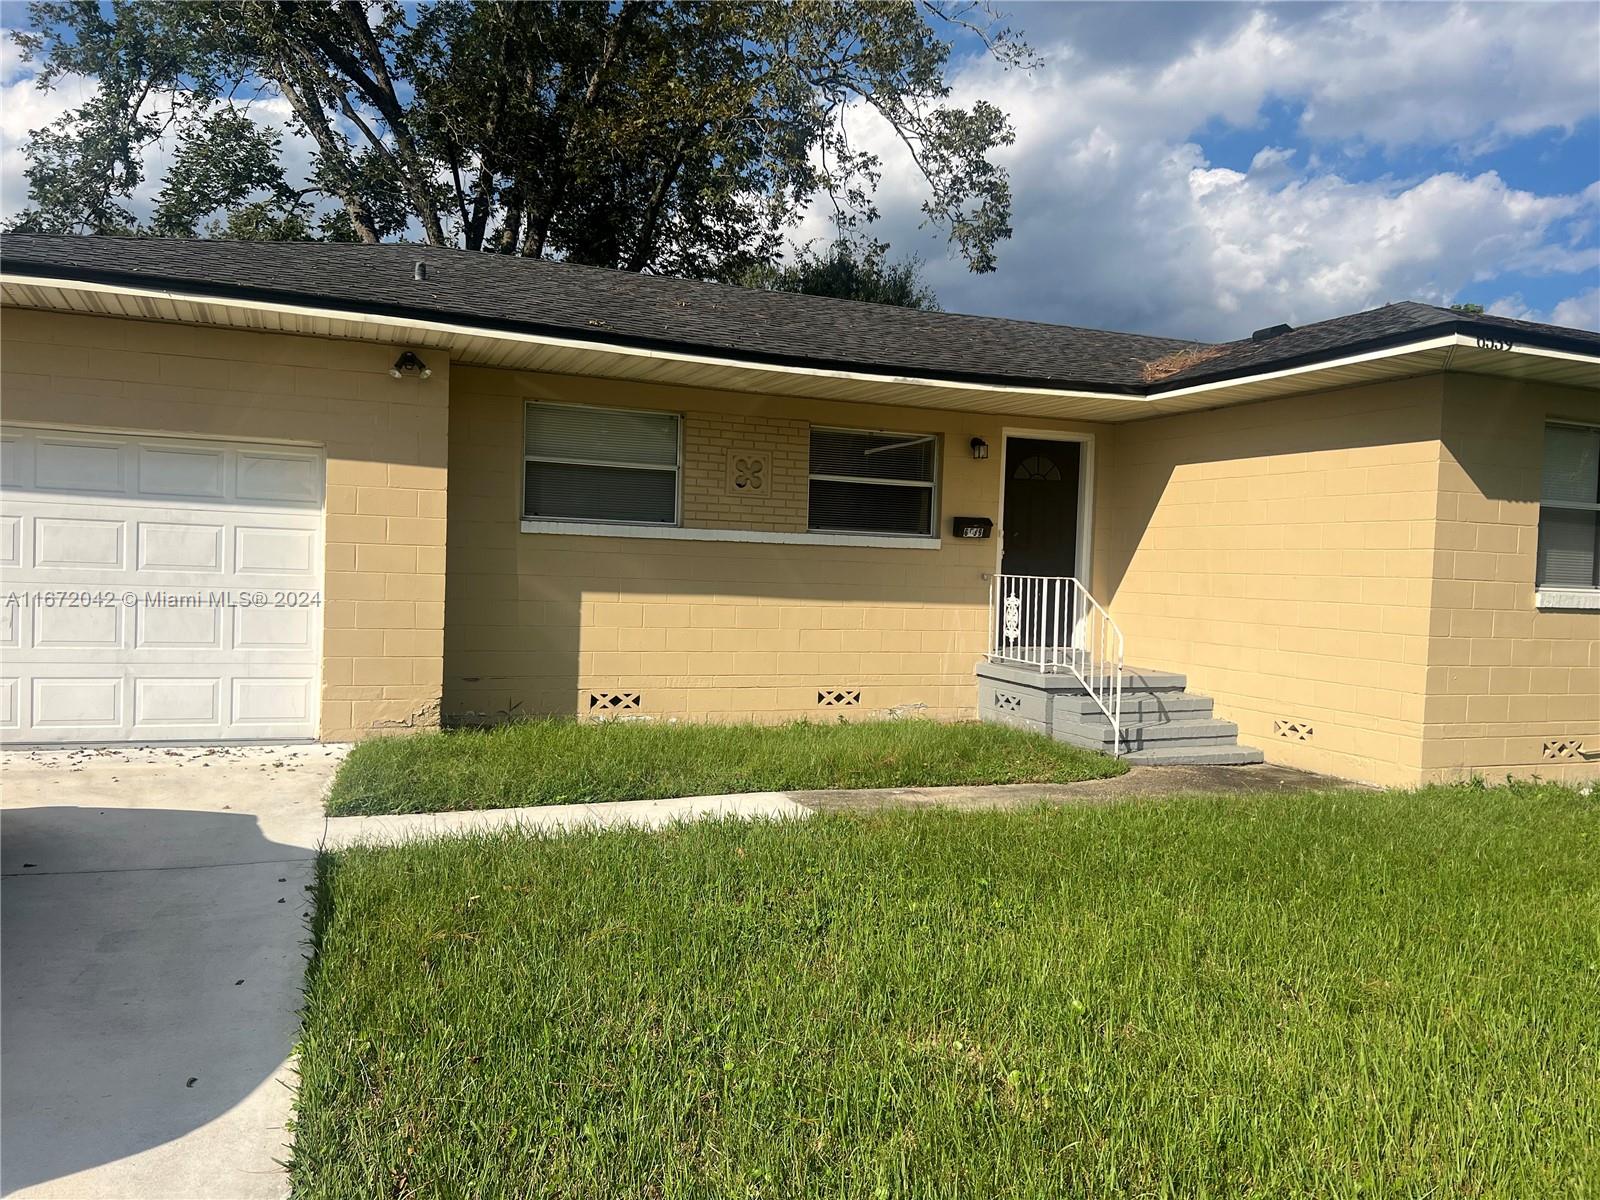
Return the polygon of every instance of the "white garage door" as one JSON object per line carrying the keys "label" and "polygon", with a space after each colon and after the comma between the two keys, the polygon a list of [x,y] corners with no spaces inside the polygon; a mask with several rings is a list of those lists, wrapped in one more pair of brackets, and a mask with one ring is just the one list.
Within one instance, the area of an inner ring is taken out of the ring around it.
{"label": "white garage door", "polygon": [[146,742],[311,738],[315,736],[322,621],[323,460],[318,450],[296,447],[7,427],[0,435],[0,733],[7,743]]}

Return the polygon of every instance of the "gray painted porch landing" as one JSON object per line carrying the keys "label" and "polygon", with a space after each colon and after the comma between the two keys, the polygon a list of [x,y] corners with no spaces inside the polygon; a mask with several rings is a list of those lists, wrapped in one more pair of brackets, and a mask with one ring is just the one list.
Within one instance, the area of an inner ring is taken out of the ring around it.
{"label": "gray painted porch landing", "polygon": [[[1187,692],[1183,675],[1139,668],[1123,669],[1122,745],[1127,762],[1148,765],[1224,765],[1261,763],[1264,757],[1261,750],[1237,744],[1237,725],[1214,717],[1212,699]],[[1113,737],[1110,723],[1081,683],[1068,672],[1045,674],[1031,668],[985,661],[977,666],[980,720],[1030,729],[1071,745],[1111,752]]]}

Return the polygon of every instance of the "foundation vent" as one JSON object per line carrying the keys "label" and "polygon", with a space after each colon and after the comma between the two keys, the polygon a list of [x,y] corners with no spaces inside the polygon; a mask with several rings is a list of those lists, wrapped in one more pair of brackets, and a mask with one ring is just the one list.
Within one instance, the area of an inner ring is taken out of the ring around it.
{"label": "foundation vent", "polygon": [[1572,738],[1547,739],[1543,745],[1543,758],[1550,761],[1581,761],[1587,758],[1582,740]]}
{"label": "foundation vent", "polygon": [[817,704],[822,707],[852,707],[859,706],[861,701],[861,690],[857,688],[824,688],[817,691]]}
{"label": "foundation vent", "polygon": [[995,710],[1003,712],[1017,712],[1021,710],[1023,703],[1023,697],[1016,694],[995,691],[993,697]]}
{"label": "foundation vent", "polygon": [[1278,719],[1274,721],[1274,735],[1287,740],[1305,742],[1311,741],[1314,736],[1314,727],[1308,720]]}
{"label": "foundation vent", "polygon": [[601,713],[619,711],[639,711],[642,707],[642,693],[629,691],[589,693],[589,710],[593,713]]}

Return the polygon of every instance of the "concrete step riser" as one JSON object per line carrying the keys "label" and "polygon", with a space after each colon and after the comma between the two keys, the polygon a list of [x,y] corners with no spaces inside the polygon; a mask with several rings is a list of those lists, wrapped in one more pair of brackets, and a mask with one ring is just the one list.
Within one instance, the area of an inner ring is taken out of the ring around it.
{"label": "concrete step riser", "polygon": [[[1136,738],[1123,740],[1121,749],[1124,754],[1142,751],[1187,750],[1197,751],[1230,750],[1240,749],[1235,738],[1220,737],[1159,741],[1145,741]],[[1057,741],[1083,749],[1111,753],[1113,748],[1109,740],[1102,740],[1082,738],[1057,730],[1050,735]]]}
{"label": "concrete step riser", "polygon": [[[1134,702],[1124,698],[1122,712],[1124,724],[1151,723],[1166,720],[1198,720],[1210,718],[1214,703],[1207,697],[1180,695],[1164,699],[1147,698],[1140,702]],[[1067,719],[1082,717],[1104,719],[1102,710],[1093,699],[1064,697],[1056,699],[1054,711],[1057,716]]]}
{"label": "concrete step riser", "polygon": [[1264,762],[1264,756],[1260,750],[1250,747],[1227,746],[1212,748],[1168,747],[1132,751],[1122,756],[1129,765],[1163,766],[1168,765],[1249,765]]}
{"label": "concrete step riser", "polygon": [[[1128,671],[1124,676],[1120,748],[1128,763],[1147,765],[1245,765],[1264,761],[1260,750],[1237,745],[1237,724],[1215,718],[1211,698],[1187,694],[1184,676],[1158,671]],[[983,663],[978,667],[981,719],[1042,732],[1063,743],[1106,753],[1116,749],[1109,722],[1088,690],[1068,673],[1042,674],[1002,664]]]}
{"label": "concrete step riser", "polygon": [[[1123,745],[1130,746],[1165,744],[1200,744],[1236,741],[1238,731],[1235,723],[1219,720],[1208,720],[1125,726],[1122,731]],[[1079,742],[1110,746],[1112,737],[1108,723],[1066,722],[1058,720],[1052,724],[1056,736]]]}

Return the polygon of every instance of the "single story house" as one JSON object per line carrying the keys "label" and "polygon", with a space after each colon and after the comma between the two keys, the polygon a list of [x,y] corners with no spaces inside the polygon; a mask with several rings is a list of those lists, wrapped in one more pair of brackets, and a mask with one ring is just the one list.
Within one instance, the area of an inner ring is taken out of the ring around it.
{"label": "single story house", "polygon": [[[7,235],[0,246],[3,280],[0,724],[9,743],[361,738],[375,733],[536,714],[729,721],[906,713],[1050,720],[1026,682],[1079,673],[1084,712],[1107,664],[1136,663],[1177,698],[1184,683],[1212,698],[1203,712],[1277,762],[1390,785],[1505,773],[1574,780],[1600,774],[1600,334],[1403,303],[1218,345],[1012,320],[916,311],[411,245],[269,244]],[[1137,723],[1165,701],[1143,693],[1122,723]]]}

